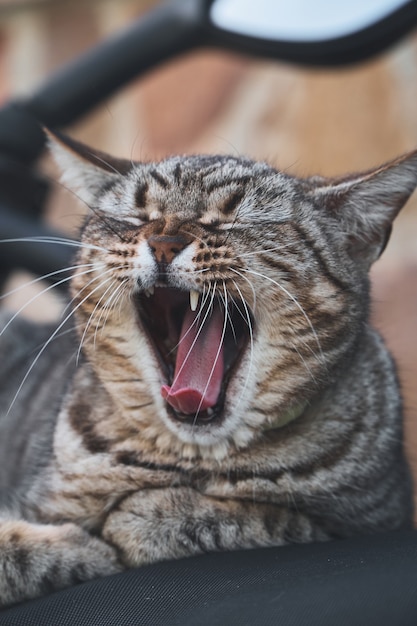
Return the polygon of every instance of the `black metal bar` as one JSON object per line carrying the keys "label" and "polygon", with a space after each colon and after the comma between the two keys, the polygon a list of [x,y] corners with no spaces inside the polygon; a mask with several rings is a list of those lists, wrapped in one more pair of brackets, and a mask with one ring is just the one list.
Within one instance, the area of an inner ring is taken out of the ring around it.
{"label": "black metal bar", "polygon": [[146,15],[139,18],[125,29],[85,53],[61,69],[54,75],[29,98],[10,102],[0,110],[0,151],[25,163],[33,162],[43,150],[45,141],[40,124],[52,127],[61,127],[73,122],[96,106],[130,81],[164,61],[204,43],[208,25],[207,8],[209,0],[171,0]]}
{"label": "black metal bar", "polygon": [[270,58],[303,66],[308,66],[324,68],[348,65],[364,61],[373,56],[386,50],[411,31],[417,27],[417,0],[410,0],[386,17],[357,32],[332,39],[316,41],[276,41],[252,37],[223,30],[208,23],[206,38],[215,47],[236,51],[249,55]]}
{"label": "black metal bar", "polygon": [[24,107],[43,123],[52,127],[64,126],[72,122],[104,100],[122,86],[162,62],[196,46],[204,39],[204,0],[176,0],[160,6],[134,23],[124,30],[80,57],[73,63],[65,67],[54,76],[32,97],[24,102]]}

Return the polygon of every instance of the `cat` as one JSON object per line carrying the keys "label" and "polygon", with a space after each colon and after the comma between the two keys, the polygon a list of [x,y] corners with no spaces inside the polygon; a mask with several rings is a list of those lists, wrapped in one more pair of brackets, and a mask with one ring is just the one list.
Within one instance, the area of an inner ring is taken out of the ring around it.
{"label": "cat", "polygon": [[62,323],[51,329],[2,313],[0,424],[0,606],[6,606],[96,577],[153,562],[216,551],[328,540],[411,526],[413,513],[411,479],[403,448],[401,399],[395,366],[381,338],[369,324],[369,268],[384,250],[393,220],[417,185],[417,150],[376,169],[338,179],[292,177],[264,163],[227,156],[175,156],[158,163],[132,163],[97,152],[61,134],[50,134],[51,149],[63,173],[63,183],[89,207],[71,280],[71,312],[65,311]]}

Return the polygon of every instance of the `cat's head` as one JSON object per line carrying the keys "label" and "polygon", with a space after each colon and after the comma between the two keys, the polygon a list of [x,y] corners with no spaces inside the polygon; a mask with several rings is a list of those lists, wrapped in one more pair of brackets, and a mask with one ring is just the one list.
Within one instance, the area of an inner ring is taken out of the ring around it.
{"label": "cat's head", "polygon": [[90,207],[82,235],[83,248],[78,258],[80,267],[74,275],[72,289],[85,352],[117,405],[141,424],[143,435],[163,446],[193,446],[222,457],[230,446],[241,447],[300,414],[340,372],[360,346],[360,338],[368,313],[368,269],[384,248],[394,218],[417,184],[417,152],[369,172],[333,181],[321,178],[298,179],[247,159],[221,156],[190,156],[169,158],[159,163],[135,163],[114,159],[64,137],[56,135],[51,147],[63,172],[63,182]]}

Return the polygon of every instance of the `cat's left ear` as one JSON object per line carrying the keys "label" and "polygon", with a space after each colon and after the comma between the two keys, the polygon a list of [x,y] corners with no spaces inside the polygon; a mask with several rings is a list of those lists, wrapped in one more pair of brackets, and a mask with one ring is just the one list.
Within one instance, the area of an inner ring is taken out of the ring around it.
{"label": "cat's left ear", "polygon": [[132,167],[132,162],[116,158],[97,150],[91,148],[61,133],[45,128],[49,143],[49,147],[54,158],[62,173],[61,180],[64,185],[76,193],[79,198],[88,205],[91,205],[100,194],[103,188],[110,182],[115,181],[128,173]]}
{"label": "cat's left ear", "polygon": [[369,265],[375,261],[383,251],[389,238],[393,221],[417,186],[417,150],[370,171],[361,174],[353,175],[336,180],[315,178],[310,180],[309,194],[315,199],[317,204],[324,207],[327,213],[340,220],[342,232],[346,235],[349,249],[354,256],[361,258]]}

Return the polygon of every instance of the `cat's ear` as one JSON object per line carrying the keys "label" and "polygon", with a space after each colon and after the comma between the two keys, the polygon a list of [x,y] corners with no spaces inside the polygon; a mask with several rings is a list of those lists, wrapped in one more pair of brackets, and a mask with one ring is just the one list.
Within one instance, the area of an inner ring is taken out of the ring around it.
{"label": "cat's ear", "polygon": [[92,204],[105,186],[127,174],[132,169],[132,162],[115,158],[102,152],[95,150],[61,133],[45,128],[50,150],[62,173],[61,182],[72,191],[76,193],[79,198],[88,205]]}
{"label": "cat's ear", "polygon": [[336,180],[319,178],[310,179],[309,194],[313,196],[318,204],[324,207],[326,212],[340,221],[342,231],[346,236],[352,254],[363,259],[368,264],[374,262],[382,253],[389,238],[393,221],[417,186],[417,151],[413,151],[379,167],[361,174],[353,175]]}

